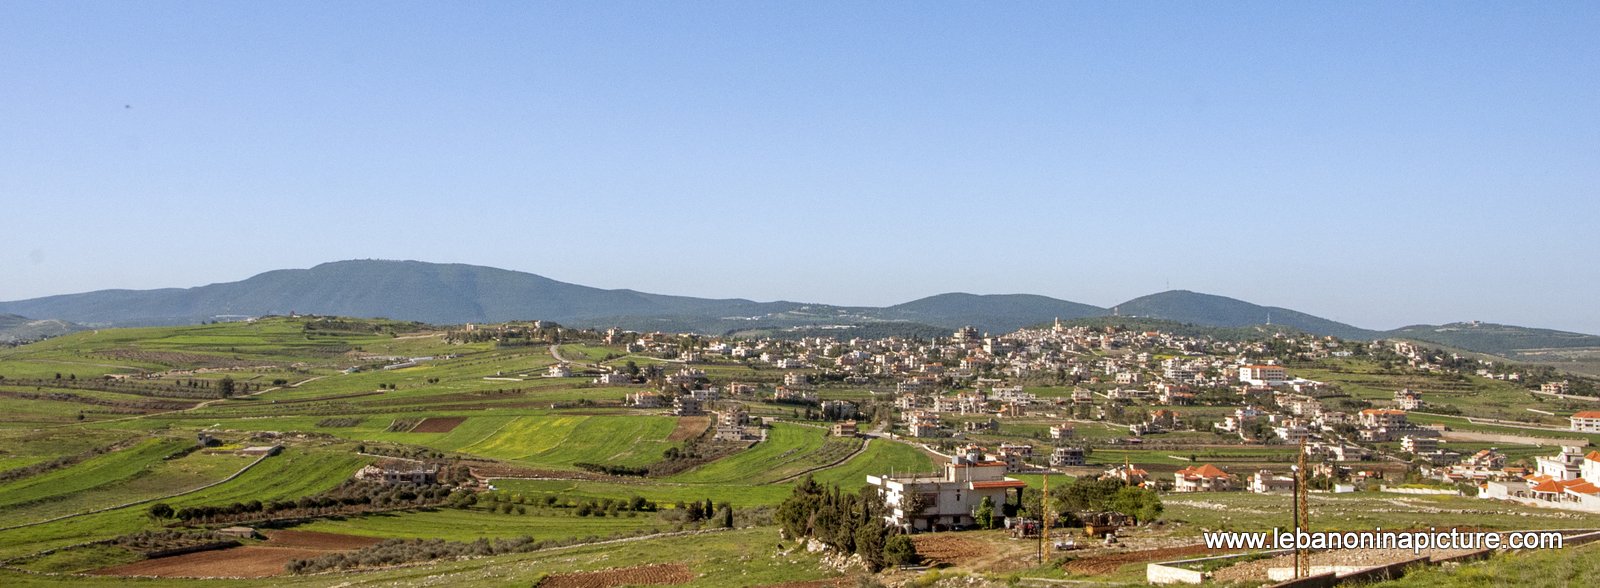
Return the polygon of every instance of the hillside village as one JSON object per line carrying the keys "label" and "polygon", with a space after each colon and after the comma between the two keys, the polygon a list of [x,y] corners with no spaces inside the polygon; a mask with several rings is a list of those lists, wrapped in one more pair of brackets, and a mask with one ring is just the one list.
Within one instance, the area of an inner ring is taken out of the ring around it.
{"label": "hillside village", "polygon": [[[321,490],[270,491],[277,479],[264,477],[232,491],[236,501],[166,499],[86,517],[119,517],[121,533],[149,526],[184,535],[162,544],[213,548],[256,562],[266,576],[413,563],[437,551],[357,547],[290,559],[271,548],[284,529],[415,535],[385,528],[384,515],[413,521],[493,516],[489,529],[519,532],[518,516],[574,532],[604,522],[621,532],[664,533],[785,526],[884,575],[926,560],[963,567],[938,547],[953,541],[1007,554],[1009,570],[1024,565],[1023,545],[1048,533],[1080,564],[1131,552],[1153,559],[1207,527],[1214,504],[1236,504],[1272,526],[1294,497],[1297,463],[1304,457],[1306,489],[1320,501],[1448,500],[1453,517],[1486,511],[1571,526],[1596,513],[1600,467],[1591,379],[1542,367],[1503,364],[1402,341],[1350,341],[1273,330],[1240,337],[1150,326],[1061,322],[996,335],[965,327],[935,338],[752,337],[568,328],[548,320],[436,328],[423,324],[296,315],[198,326],[79,333],[16,348],[0,359],[0,398],[52,440],[73,431],[99,431],[90,438],[167,448],[178,462],[249,459],[249,467],[320,467]],[[3,472],[20,480],[77,472],[77,463],[135,456],[115,445]],[[48,502],[20,506],[16,516],[36,519],[39,537],[6,548],[30,567],[29,546],[65,545],[67,529],[47,521]],[[873,515],[873,524],[832,530],[792,526],[846,505]],[[148,558],[128,569],[196,569],[198,554]],[[580,544],[603,539],[540,535],[536,541],[488,548],[487,556],[536,549],[540,541]],[[84,362],[150,366],[89,372]],[[862,504],[829,506],[834,492],[858,497]],[[1381,515],[1378,506],[1353,509],[1354,522]],[[861,544],[838,541],[840,532],[875,537]],[[243,538],[244,544],[218,542],[205,532]],[[464,526],[447,534],[465,540],[479,532]],[[9,446],[28,448],[18,428]],[[240,340],[269,351],[241,351]],[[71,490],[61,500],[91,500]]]}
{"label": "hillside village", "polygon": [[[1396,371],[1449,380],[1475,378],[1505,383],[1555,398],[1593,399],[1567,396],[1573,383],[1545,368],[1521,368],[1468,358],[1404,341],[1346,342],[1335,338],[1280,334],[1240,341],[1147,330],[1064,325],[1058,320],[1051,326],[992,336],[968,327],[934,340],[852,338],[747,339],[607,330],[602,342],[671,363],[635,371],[563,363],[550,367],[549,377],[572,377],[580,371],[596,385],[648,384],[646,389],[626,395],[626,404],[639,409],[664,409],[676,416],[715,414],[718,440],[760,440],[746,403],[802,407],[805,419],[833,422],[834,434],[874,433],[914,442],[948,461],[1003,465],[1006,473],[1054,472],[1115,478],[1131,485],[1167,492],[1221,491],[1288,492],[1292,486],[1287,455],[1304,446],[1318,491],[1347,492],[1370,486],[1424,483],[1466,493],[1548,507],[1594,511],[1600,495],[1580,464],[1600,457],[1572,453],[1582,440],[1503,436],[1508,445],[1551,446],[1550,454],[1511,459],[1496,449],[1455,442],[1448,424],[1413,421],[1408,414],[1461,415],[1461,408],[1406,387],[1382,398],[1352,396],[1335,383],[1300,377],[1291,366],[1344,361],[1377,362]],[[1163,463],[1091,465],[1087,456],[1106,450],[1156,451],[1183,446],[1194,464],[1178,469]],[[1270,458],[1218,465],[1196,459],[1193,448],[1265,450]],[[708,377],[707,366],[736,364],[775,374],[757,382]],[[1537,410],[1499,424],[1555,433],[1561,416]],[[1566,415],[1571,432],[1596,433],[1600,412],[1590,410]],[[939,510],[950,524],[971,523],[968,503]],[[829,389],[869,389],[870,395],[853,399],[827,399]],[[884,487],[892,477],[872,482]]]}

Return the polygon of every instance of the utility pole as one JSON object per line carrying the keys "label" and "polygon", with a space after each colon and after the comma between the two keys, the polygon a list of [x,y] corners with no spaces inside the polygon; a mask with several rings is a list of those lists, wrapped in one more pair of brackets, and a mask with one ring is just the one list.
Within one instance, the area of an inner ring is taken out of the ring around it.
{"label": "utility pole", "polygon": [[1041,501],[1040,518],[1040,547],[1039,564],[1043,566],[1043,553],[1045,546],[1049,544],[1049,533],[1050,527],[1049,488],[1048,483],[1050,471],[1047,466],[1043,478],[1043,485]]}
{"label": "utility pole", "polygon": [[[1300,481],[1298,467],[1294,474],[1294,490],[1292,496],[1292,525],[1290,531],[1292,537],[1297,537],[1301,525],[1300,518],[1299,500],[1300,498],[1299,487]],[[1298,549],[1295,549],[1293,558],[1295,573],[1295,579],[1299,578],[1299,566],[1300,553]]]}
{"label": "utility pole", "polygon": [[[1297,535],[1302,525],[1308,533],[1310,528],[1309,503],[1309,475],[1306,462],[1305,439],[1301,438],[1299,446],[1298,466],[1296,474],[1295,495],[1296,510],[1295,517]],[[1310,557],[1309,550],[1297,547],[1295,552],[1296,572],[1296,578],[1310,577]]]}

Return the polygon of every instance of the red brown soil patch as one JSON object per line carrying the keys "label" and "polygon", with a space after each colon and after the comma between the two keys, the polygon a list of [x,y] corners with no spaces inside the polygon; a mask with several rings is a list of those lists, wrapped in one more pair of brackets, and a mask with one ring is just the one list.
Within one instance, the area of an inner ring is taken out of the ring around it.
{"label": "red brown soil patch", "polygon": [[210,578],[260,578],[284,574],[286,564],[295,559],[306,559],[325,555],[328,551],[311,549],[247,546],[229,549],[202,552],[148,560],[97,570],[89,573],[96,575]]}
{"label": "red brown soil patch", "polygon": [[954,566],[962,566],[975,560],[989,555],[994,551],[992,547],[983,542],[977,540],[944,533],[938,534],[920,534],[912,536],[912,540],[921,556],[931,564],[948,564]]}
{"label": "red brown soil patch", "polygon": [[590,572],[553,574],[547,577],[536,586],[540,588],[611,588],[620,586],[685,584],[693,580],[694,576],[687,566],[680,564],[654,564],[649,565]]}
{"label": "red brown soil patch", "polygon": [[666,440],[669,441],[684,441],[699,436],[707,430],[711,423],[710,417],[700,416],[698,417],[680,417],[677,422],[675,428]]}
{"label": "red brown soil patch", "polygon": [[308,559],[332,553],[356,549],[380,543],[382,539],[322,532],[287,530],[266,531],[268,541],[265,545],[240,547],[153,559],[97,570],[89,573],[97,575],[212,578],[260,578],[285,574],[285,565],[294,559]]}
{"label": "red brown soil patch", "polygon": [[1187,546],[1124,552],[1092,556],[1071,560],[1062,567],[1068,571],[1076,573],[1101,575],[1114,573],[1123,566],[1129,564],[1181,559],[1193,556],[1212,555],[1219,554],[1201,544]]}
{"label": "red brown soil patch", "polygon": [[418,433],[448,433],[465,421],[467,417],[428,417],[423,420],[409,432]]}
{"label": "red brown soil patch", "polygon": [[370,546],[382,542],[380,538],[311,531],[289,530],[274,530],[264,532],[269,539],[268,546],[274,547],[310,549],[333,551],[352,550]]}
{"label": "red brown soil patch", "polygon": [[754,588],[842,588],[850,584],[850,578],[841,577],[835,578],[806,581],[796,581],[773,584],[762,585]]}

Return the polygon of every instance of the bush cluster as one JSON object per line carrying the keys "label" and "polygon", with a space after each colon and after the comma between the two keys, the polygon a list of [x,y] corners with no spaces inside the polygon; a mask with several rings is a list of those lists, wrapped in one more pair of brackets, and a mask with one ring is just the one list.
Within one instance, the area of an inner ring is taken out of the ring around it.
{"label": "bush cluster", "polygon": [[787,536],[797,538],[805,537],[817,540],[838,552],[859,554],[874,573],[890,565],[908,565],[918,563],[920,557],[910,539],[885,522],[889,510],[881,496],[869,487],[854,495],[841,492],[838,486],[820,486],[808,474],[795,488],[791,495],[779,507],[774,517]]}
{"label": "bush cluster", "polygon": [[588,462],[576,462],[575,466],[585,470],[600,473],[617,476],[629,476],[642,477],[648,475],[651,471],[646,467],[638,467],[600,464]]}
{"label": "bush cluster", "polygon": [[149,507],[149,515],[156,518],[172,518],[187,524],[212,524],[269,519],[280,519],[355,513],[383,509],[430,506],[444,503],[453,496],[450,488],[440,485],[415,485],[409,484],[389,485],[373,482],[349,480],[329,491],[291,501],[287,500],[236,502],[230,504],[192,506],[173,509],[162,502]]}
{"label": "bush cluster", "polygon": [[192,531],[165,529],[163,530],[147,530],[118,537],[110,542],[114,545],[137,552],[148,552],[164,550],[223,541],[224,537],[214,532],[206,531]]}

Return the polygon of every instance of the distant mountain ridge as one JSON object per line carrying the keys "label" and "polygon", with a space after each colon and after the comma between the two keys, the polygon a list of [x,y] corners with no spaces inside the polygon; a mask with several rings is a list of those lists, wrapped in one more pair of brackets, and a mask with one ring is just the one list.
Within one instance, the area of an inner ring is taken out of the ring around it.
{"label": "distant mountain ridge", "polygon": [[382,260],[354,260],[325,263],[311,268],[268,271],[241,281],[195,287],[146,290],[106,290],[0,303],[0,313],[55,320],[78,327],[186,324],[222,318],[291,313],[378,317],[442,324],[542,319],[574,326],[716,333],[743,332],[846,332],[846,328],[918,334],[970,325],[995,334],[1060,320],[1118,315],[1166,320],[1198,326],[1236,328],[1266,324],[1349,339],[1402,337],[1495,354],[1524,347],[1600,347],[1600,336],[1501,326],[1491,331],[1420,325],[1388,332],[1365,329],[1285,308],[1262,306],[1228,297],[1178,290],[1134,298],[1111,309],[1031,294],[984,295],[949,292],[887,307],[853,307],[783,301],[759,302],[743,299],[714,299],[654,294],[624,289],[607,290],[562,282],[534,274],[474,265]]}
{"label": "distant mountain ridge", "polygon": [[983,326],[999,331],[1009,331],[1039,323],[1042,317],[1071,319],[1105,315],[1107,310],[1099,307],[1032,294],[981,295],[963,293],[947,293],[924,298],[880,309],[877,314],[884,320],[903,320],[951,327],[969,324],[974,316],[983,317]]}
{"label": "distant mountain ridge", "polygon": [[1357,327],[1285,308],[1262,306],[1226,297],[1180,290],[1175,290],[1139,297],[1118,305],[1113,309],[1117,314],[1155,318],[1219,327],[1240,327],[1263,324],[1280,325],[1319,335],[1330,335],[1346,339],[1375,339],[1384,337],[1382,332]]}

